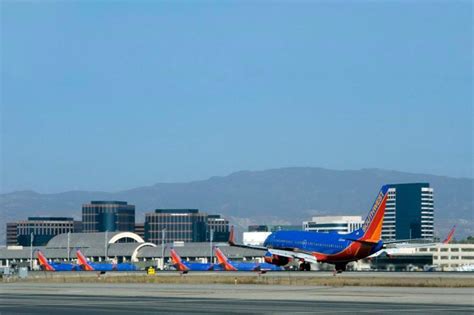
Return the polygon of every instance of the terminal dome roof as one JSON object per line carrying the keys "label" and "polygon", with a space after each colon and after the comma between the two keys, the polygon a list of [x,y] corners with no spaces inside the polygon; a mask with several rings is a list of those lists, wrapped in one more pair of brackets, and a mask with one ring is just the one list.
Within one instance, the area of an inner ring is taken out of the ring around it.
{"label": "terminal dome roof", "polygon": [[[107,243],[112,244],[116,243],[120,240],[127,239],[131,239],[135,243],[143,243],[144,241],[140,236],[134,233],[130,232],[104,232],[100,233],[69,233],[69,247],[88,248],[103,248],[105,242],[107,239]],[[54,237],[50,240],[46,246],[46,248],[68,248],[68,234],[66,233],[64,234],[60,234]]]}

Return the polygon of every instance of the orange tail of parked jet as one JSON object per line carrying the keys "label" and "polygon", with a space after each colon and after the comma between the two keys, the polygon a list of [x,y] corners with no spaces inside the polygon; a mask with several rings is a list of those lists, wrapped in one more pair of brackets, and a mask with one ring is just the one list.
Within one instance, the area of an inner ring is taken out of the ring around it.
{"label": "orange tail of parked jet", "polygon": [[189,270],[189,268],[182,262],[181,258],[173,248],[171,248],[170,251],[171,257],[173,264],[178,271],[184,272],[188,272]]}
{"label": "orange tail of parked jet", "polygon": [[449,244],[451,241],[455,232],[456,226],[455,224],[453,227],[446,238],[443,242],[443,244]]}
{"label": "orange tail of parked jet", "polygon": [[84,269],[82,270],[89,271],[93,271],[94,269],[89,263],[87,259],[82,253],[80,250],[77,250],[76,253],[78,260],[78,264]]}
{"label": "orange tail of parked jet", "polygon": [[231,264],[230,263],[227,258],[218,247],[214,247],[215,254],[217,258],[219,264],[223,267],[225,271],[237,271],[237,269]]}
{"label": "orange tail of parked jet", "polygon": [[55,271],[54,267],[49,263],[47,259],[43,254],[41,251],[37,250],[36,253],[40,266],[44,269],[42,270],[51,271]]}

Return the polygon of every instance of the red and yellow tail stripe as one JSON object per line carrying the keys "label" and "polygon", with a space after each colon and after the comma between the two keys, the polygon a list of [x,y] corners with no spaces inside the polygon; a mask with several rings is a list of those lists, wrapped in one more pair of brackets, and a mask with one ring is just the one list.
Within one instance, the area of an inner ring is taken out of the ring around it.
{"label": "red and yellow tail stripe", "polygon": [[455,224],[453,227],[446,238],[443,242],[443,244],[449,244],[451,241],[455,232],[456,226]]}
{"label": "red and yellow tail stripe", "polygon": [[47,271],[55,271],[54,267],[49,263],[47,259],[43,254],[41,251],[37,251],[37,256],[40,266],[41,266]]}
{"label": "red and yellow tail stripe", "polygon": [[80,250],[77,250],[76,253],[78,260],[79,265],[81,265],[84,270],[87,271],[94,271],[94,269],[89,263],[87,259],[82,253]]}
{"label": "red and yellow tail stripe", "polygon": [[222,252],[219,248],[215,247],[215,253],[218,260],[218,263],[223,267],[225,271],[237,271],[237,269],[231,264],[230,263],[227,258]]}
{"label": "red and yellow tail stripe", "polygon": [[170,250],[171,257],[173,264],[177,269],[179,271],[189,271],[189,268],[185,265],[183,263],[181,257],[176,253],[177,252],[173,249]]}

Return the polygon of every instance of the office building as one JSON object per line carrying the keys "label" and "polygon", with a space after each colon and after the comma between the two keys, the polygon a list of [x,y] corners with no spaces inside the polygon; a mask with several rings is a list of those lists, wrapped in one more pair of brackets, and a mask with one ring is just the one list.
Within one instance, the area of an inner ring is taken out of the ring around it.
{"label": "office building", "polygon": [[144,239],[144,223],[135,223],[135,230],[134,232],[142,238]]}
{"label": "office building", "polygon": [[13,223],[6,223],[6,245],[9,246],[13,246],[17,245],[17,223],[15,222],[11,222]]}
{"label": "office building", "polygon": [[248,232],[243,232],[243,243],[244,245],[255,246],[263,246],[264,243],[267,238],[271,233],[272,232],[258,231],[250,231]]}
{"label": "office building", "polygon": [[362,227],[363,223],[361,216],[316,216],[318,217],[313,217],[311,221],[303,221],[303,229],[306,231],[325,232],[329,232],[350,233]]}
{"label": "office building", "polygon": [[268,226],[266,225],[249,225],[248,228],[248,232],[268,232],[269,230]]}
{"label": "office building", "polygon": [[[64,217],[29,217],[28,220],[16,222],[16,245],[25,246],[30,246],[30,242],[33,241],[33,246],[43,246],[52,238],[57,235],[71,232],[80,231],[81,227],[81,223],[72,219],[74,218]],[[11,228],[13,229],[13,224],[11,224]]]}
{"label": "office building", "polygon": [[207,230],[208,234],[206,238],[207,238],[208,242],[211,238],[209,232],[210,234],[212,230],[212,240],[215,242],[227,242],[229,238],[229,222],[227,219],[223,218],[219,215],[208,215],[207,222]]}
{"label": "office building", "polygon": [[302,230],[302,226],[300,225],[268,225],[268,228],[270,232],[283,231],[300,231]]}
{"label": "office building", "polygon": [[432,240],[434,236],[434,215],[433,190],[428,183],[411,183],[409,184],[400,184],[390,185],[388,192],[388,197],[382,231],[382,237],[384,240],[419,239],[425,239]]}
{"label": "office building", "polygon": [[147,213],[145,219],[145,240],[148,242],[152,242],[158,244],[162,242],[162,233],[164,236],[164,242],[167,243],[176,241],[191,242],[202,242],[206,241],[207,231],[207,213],[200,213],[198,209],[157,209],[152,213]]}
{"label": "office building", "polygon": [[302,230],[302,229],[301,225],[249,225],[248,228],[248,232],[272,232],[281,231],[298,230]]}
{"label": "office building", "polygon": [[145,241],[152,242],[158,244],[162,242],[162,235],[164,235],[164,243],[177,242],[205,242],[210,241],[210,234],[213,229],[213,241],[218,242],[224,242],[228,240],[229,232],[229,221],[218,215],[211,215],[201,212],[197,209],[157,209],[152,213],[147,213],[145,220]]}
{"label": "office building", "polygon": [[121,201],[91,201],[91,203],[82,205],[82,212],[83,232],[87,233],[100,232],[120,232],[118,231],[127,232],[125,231],[132,232],[135,230],[135,206],[127,204],[127,202]]}

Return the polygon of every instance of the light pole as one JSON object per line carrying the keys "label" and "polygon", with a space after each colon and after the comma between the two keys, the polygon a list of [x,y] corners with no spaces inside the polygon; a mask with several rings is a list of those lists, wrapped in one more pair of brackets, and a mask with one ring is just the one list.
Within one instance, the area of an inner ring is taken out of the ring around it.
{"label": "light pole", "polygon": [[30,270],[33,270],[33,246],[34,234],[35,233],[31,232],[30,237]]}
{"label": "light pole", "polygon": [[108,247],[108,232],[106,229],[105,234],[104,251],[105,257],[105,261],[107,261],[108,251],[107,253]]}
{"label": "light pole", "polygon": [[67,235],[67,260],[69,263],[70,259],[70,230]]}
{"label": "light pole", "polygon": [[166,228],[167,227],[163,228],[162,233],[162,243],[161,241],[162,252],[161,256],[162,260],[162,268],[160,269],[164,270],[164,251],[165,247],[164,246],[165,242]]}
{"label": "light pole", "polygon": [[213,263],[213,247],[212,242],[213,244],[213,237],[214,231],[211,227],[210,232],[210,263]]}

